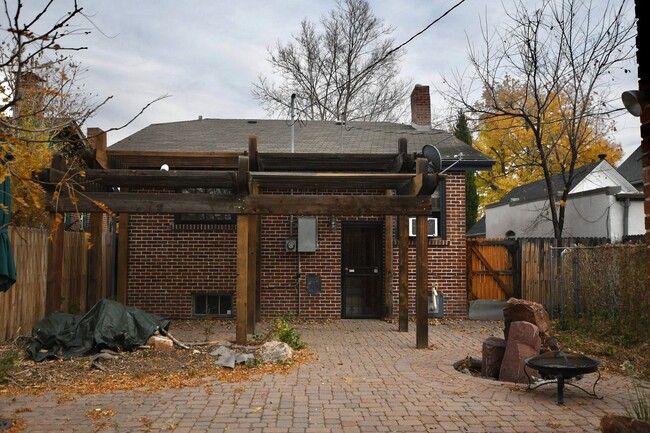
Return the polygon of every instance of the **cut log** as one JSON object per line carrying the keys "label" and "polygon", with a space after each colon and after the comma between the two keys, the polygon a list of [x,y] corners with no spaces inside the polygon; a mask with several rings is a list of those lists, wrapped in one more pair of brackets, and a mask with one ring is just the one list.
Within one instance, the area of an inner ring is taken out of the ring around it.
{"label": "cut log", "polygon": [[482,354],[481,373],[483,377],[493,378],[498,380],[501,367],[506,348],[506,340],[498,337],[489,337],[483,342],[482,349]]}

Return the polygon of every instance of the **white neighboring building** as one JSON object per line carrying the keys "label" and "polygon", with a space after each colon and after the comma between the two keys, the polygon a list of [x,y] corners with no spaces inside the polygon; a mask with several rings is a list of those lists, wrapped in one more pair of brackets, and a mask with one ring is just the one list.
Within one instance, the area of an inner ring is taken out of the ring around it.
{"label": "white neighboring building", "polygon": [[[579,168],[575,170],[575,180],[567,201],[563,237],[606,237],[612,242],[620,242],[627,235],[641,235],[645,234],[644,215],[644,196],[610,164],[605,159]],[[539,181],[516,187],[500,201],[486,206],[486,238],[517,237],[554,237],[553,232],[545,180]],[[556,175],[551,180],[559,192],[563,187],[561,175]],[[554,204],[558,205],[560,195]]]}

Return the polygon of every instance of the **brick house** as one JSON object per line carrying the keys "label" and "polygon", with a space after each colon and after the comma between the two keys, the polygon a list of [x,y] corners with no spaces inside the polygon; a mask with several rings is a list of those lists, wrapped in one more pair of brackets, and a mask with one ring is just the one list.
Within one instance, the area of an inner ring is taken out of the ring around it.
{"label": "brick house", "polygon": [[[465,171],[489,170],[494,162],[444,131],[432,129],[428,86],[416,86],[411,96],[412,125],[381,122],[334,122],[312,121],[291,125],[283,120],[204,119],[151,125],[108,148],[107,155],[112,165],[133,170],[159,170],[164,164],[171,170],[219,170],[230,156],[247,155],[251,160],[251,167],[265,183],[258,188],[261,195],[300,194],[306,196],[384,195],[399,194],[395,185],[373,185],[350,182],[348,187],[329,188],[309,176],[314,173],[413,173],[416,158],[424,145],[433,144],[440,152],[441,175],[433,197],[428,242],[428,280],[444,297],[444,316],[449,317],[467,317],[465,261]],[[271,317],[277,313],[289,312],[302,318],[367,318],[392,317],[398,305],[397,217],[360,215],[261,215],[259,234],[259,254],[256,260],[258,317]],[[165,316],[177,318],[235,317],[238,249],[236,217],[227,213],[131,213],[120,223],[123,242],[119,251],[127,269],[121,276],[128,304]],[[414,224],[409,220],[409,311],[414,312],[415,255]],[[274,184],[273,173],[293,172],[298,179],[305,172],[303,182],[294,185]],[[197,192],[197,188],[179,188],[169,185],[154,192]],[[144,179],[140,186],[132,186],[129,191],[144,193],[152,191]],[[249,145],[250,136],[257,136],[259,157]],[[201,193],[224,193],[217,188],[199,188]]]}

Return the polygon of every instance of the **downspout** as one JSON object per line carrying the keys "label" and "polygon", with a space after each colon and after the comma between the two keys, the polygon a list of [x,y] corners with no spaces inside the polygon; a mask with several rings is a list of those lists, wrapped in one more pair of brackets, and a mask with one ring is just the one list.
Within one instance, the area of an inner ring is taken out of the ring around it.
{"label": "downspout", "polygon": [[623,212],[624,210],[623,219],[623,238],[625,239],[629,234],[629,208],[631,205],[630,199],[626,198],[623,203]]}
{"label": "downspout", "polygon": [[[295,153],[295,101],[296,95],[294,92],[291,96],[290,108],[291,128],[291,153]],[[300,265],[300,254],[298,251],[297,256],[298,263],[297,266],[297,278],[296,282],[297,298],[297,317],[300,317],[300,306],[301,302],[300,283],[301,266]],[[292,214],[289,221],[290,227],[290,238],[293,238],[294,217]],[[293,195],[293,189],[292,187],[290,194]]]}
{"label": "downspout", "polygon": [[301,307],[301,290],[300,286],[301,276],[301,261],[300,252],[297,252],[298,263],[297,282],[296,280],[297,292],[297,316],[295,317],[299,318],[300,317]]}

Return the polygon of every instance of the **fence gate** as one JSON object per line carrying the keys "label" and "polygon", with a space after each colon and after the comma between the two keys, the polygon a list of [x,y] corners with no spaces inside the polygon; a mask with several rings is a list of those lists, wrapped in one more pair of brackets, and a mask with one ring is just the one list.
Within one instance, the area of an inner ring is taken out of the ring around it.
{"label": "fence gate", "polygon": [[467,239],[467,276],[468,300],[505,300],[511,297],[520,297],[520,291],[520,267],[517,240],[512,239]]}

